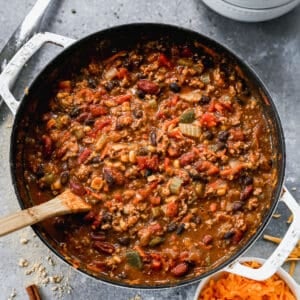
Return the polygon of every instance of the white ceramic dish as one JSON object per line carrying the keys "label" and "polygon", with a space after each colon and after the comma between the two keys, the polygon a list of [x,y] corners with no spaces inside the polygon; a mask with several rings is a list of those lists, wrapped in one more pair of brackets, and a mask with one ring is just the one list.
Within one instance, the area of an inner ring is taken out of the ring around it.
{"label": "white ceramic dish", "polygon": [[285,5],[291,2],[293,2],[293,0],[222,0],[225,2],[241,7],[251,9],[267,9]]}
{"label": "white ceramic dish", "polygon": [[[216,12],[224,16],[238,21],[251,22],[257,22],[270,20],[285,14],[290,11],[297,6],[300,2],[300,0],[292,0],[287,3],[286,4],[270,8],[263,9],[259,9],[247,8],[239,6],[232,4],[234,2],[238,3],[237,0],[206,0],[202,0],[206,5]],[[263,0],[259,2],[263,4]],[[253,0],[257,4],[258,2]]]}
{"label": "white ceramic dish", "polygon": [[[300,298],[300,285],[296,283],[296,282],[284,269],[280,268],[279,268],[276,273],[280,278],[284,280],[289,287],[292,292],[295,296],[295,298],[299,300]],[[208,277],[201,281],[196,291],[195,296],[193,300],[198,300],[199,295],[202,290],[208,283],[212,278],[216,279],[225,271],[220,271]],[[262,265],[265,261],[264,259],[252,257],[243,257],[239,259],[239,262],[255,261],[261,263]]]}

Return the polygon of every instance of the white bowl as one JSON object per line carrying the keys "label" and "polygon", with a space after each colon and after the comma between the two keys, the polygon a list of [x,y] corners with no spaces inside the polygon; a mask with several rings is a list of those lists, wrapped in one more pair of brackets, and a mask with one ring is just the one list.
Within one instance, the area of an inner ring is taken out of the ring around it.
{"label": "white bowl", "polygon": [[[283,269],[279,268],[276,273],[288,286],[294,295],[296,299],[300,299],[300,287],[292,277],[292,276]],[[201,281],[196,291],[195,295],[194,300],[198,300],[199,295],[203,288],[208,284],[211,279],[218,279],[224,271],[220,271],[208,277],[207,277]],[[243,257],[239,259],[239,262],[246,262],[255,261],[260,263],[264,263],[265,261],[264,259],[252,257]]]}
{"label": "white bowl", "polygon": [[285,5],[292,1],[290,0],[225,0],[223,1],[237,6],[250,9],[267,9]]}
{"label": "white bowl", "polygon": [[[270,20],[285,14],[290,11],[297,6],[300,2],[300,0],[291,0],[287,3],[283,5],[277,6],[271,8],[261,9],[246,8],[241,6],[234,5],[233,2],[237,3],[238,0],[202,0],[206,5],[218,13],[224,16],[235,20],[247,22],[257,22]],[[252,0],[256,3],[251,6],[257,5],[258,1],[256,0]],[[259,1],[263,3],[264,0]],[[246,2],[244,3],[250,2],[250,0]],[[232,3],[228,2],[231,1]]]}

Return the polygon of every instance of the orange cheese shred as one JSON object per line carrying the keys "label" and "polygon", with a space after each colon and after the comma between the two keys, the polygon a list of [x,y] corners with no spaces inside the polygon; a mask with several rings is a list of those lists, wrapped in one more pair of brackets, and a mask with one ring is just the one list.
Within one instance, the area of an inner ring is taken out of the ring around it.
{"label": "orange cheese shred", "polygon": [[[249,279],[230,273],[224,272],[217,280],[211,279],[207,285],[203,289],[198,298],[200,300],[279,300],[296,300],[296,298],[291,291],[285,282],[276,274],[264,281],[257,281]],[[260,266],[260,264],[256,262],[245,263],[251,267],[256,268]]]}

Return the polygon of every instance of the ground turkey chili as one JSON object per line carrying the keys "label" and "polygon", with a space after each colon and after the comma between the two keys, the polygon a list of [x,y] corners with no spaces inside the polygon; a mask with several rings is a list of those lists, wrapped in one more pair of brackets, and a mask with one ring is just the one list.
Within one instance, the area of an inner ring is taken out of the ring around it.
{"label": "ground turkey chili", "polygon": [[25,180],[34,203],[45,201],[69,188],[92,205],[92,210],[87,214],[58,217],[45,223],[46,230],[57,243],[64,254],[77,266],[97,276],[136,285],[158,285],[194,277],[214,268],[239,250],[256,231],[269,207],[277,175],[276,169],[273,165],[272,138],[268,124],[262,111],[261,100],[248,85],[239,68],[201,44],[168,46],[161,42],[153,41],[137,46],[132,50],[117,51],[105,60],[95,58],[78,74],[58,81],[55,95],[51,98],[48,109],[32,127],[25,140],[24,158],[25,166]]}

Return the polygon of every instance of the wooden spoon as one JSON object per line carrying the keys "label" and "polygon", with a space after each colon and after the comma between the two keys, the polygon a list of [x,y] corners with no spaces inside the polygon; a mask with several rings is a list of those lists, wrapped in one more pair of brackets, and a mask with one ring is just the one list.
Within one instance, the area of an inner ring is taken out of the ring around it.
{"label": "wooden spoon", "polygon": [[35,224],[45,219],[56,216],[73,213],[85,212],[91,209],[91,206],[88,204],[81,198],[73,193],[69,190],[67,190],[62,193],[56,197],[46,202],[18,212],[5,217],[0,219],[0,236],[2,236],[20,229],[27,226]]}

